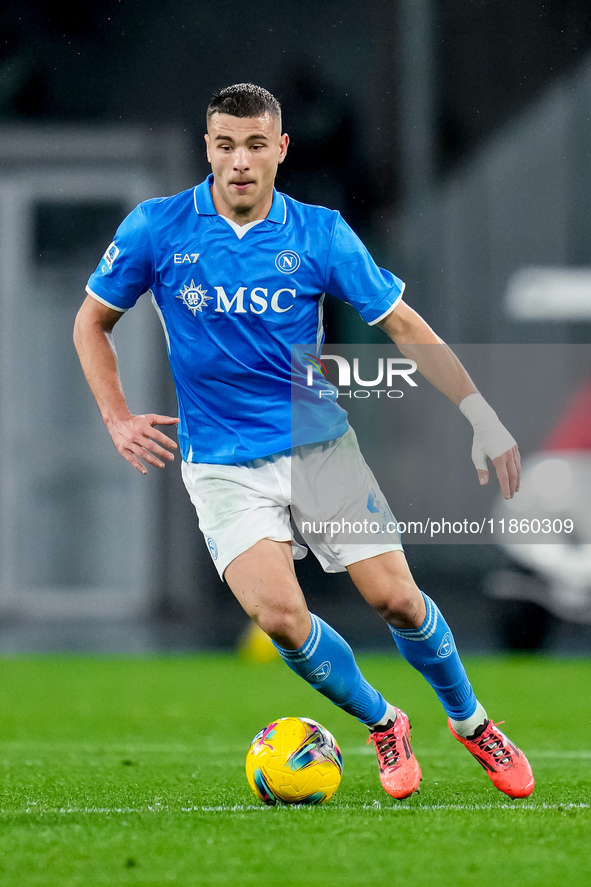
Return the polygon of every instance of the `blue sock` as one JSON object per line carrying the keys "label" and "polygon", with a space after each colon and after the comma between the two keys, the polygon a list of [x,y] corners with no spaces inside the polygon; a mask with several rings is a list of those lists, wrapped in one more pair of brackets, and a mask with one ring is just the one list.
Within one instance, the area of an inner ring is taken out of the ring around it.
{"label": "blue sock", "polygon": [[423,593],[426,606],[426,616],[422,625],[414,629],[399,629],[389,626],[397,646],[402,655],[414,668],[418,670],[433,688],[440,700],[448,716],[455,720],[463,720],[469,718],[476,711],[477,701],[457,651],[452,633],[438,607],[428,596]]}
{"label": "blue sock", "polygon": [[380,723],[385,714],[387,705],[382,695],[369,684],[360,672],[351,649],[345,640],[329,625],[317,616],[310,614],[312,625],[311,633],[302,647],[296,650],[287,650],[275,645],[282,658],[292,670],[334,703],[369,726]]}

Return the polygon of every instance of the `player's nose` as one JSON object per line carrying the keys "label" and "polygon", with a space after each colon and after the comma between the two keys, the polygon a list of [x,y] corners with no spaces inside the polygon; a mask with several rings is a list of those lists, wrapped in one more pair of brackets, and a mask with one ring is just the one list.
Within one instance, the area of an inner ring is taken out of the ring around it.
{"label": "player's nose", "polygon": [[238,171],[242,171],[249,168],[249,162],[248,153],[245,149],[237,148],[234,153],[234,168]]}

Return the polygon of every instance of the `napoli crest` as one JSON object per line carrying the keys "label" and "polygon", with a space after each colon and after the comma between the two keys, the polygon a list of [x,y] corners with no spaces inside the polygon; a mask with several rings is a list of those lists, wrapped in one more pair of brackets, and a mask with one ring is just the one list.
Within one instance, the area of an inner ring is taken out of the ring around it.
{"label": "napoli crest", "polygon": [[291,250],[285,250],[276,255],[275,264],[276,268],[283,273],[290,274],[295,272],[299,267],[301,263],[300,256],[295,252]]}
{"label": "napoli crest", "polygon": [[200,284],[196,285],[193,279],[190,284],[185,286],[180,290],[180,294],[175,297],[182,300],[184,305],[196,316],[197,311],[201,312],[202,310],[213,297],[207,296],[207,290],[204,290]]}
{"label": "napoli crest", "polygon": [[218,550],[217,545],[215,541],[212,537],[207,537],[206,543],[212,558],[215,562],[218,556]]}
{"label": "napoli crest", "polygon": [[306,677],[308,680],[315,683],[321,683],[325,681],[329,676],[331,671],[331,664],[329,661],[325,661]]}
{"label": "napoli crest", "polygon": [[452,638],[450,632],[446,632],[440,644],[436,655],[440,658],[446,658],[451,655],[454,649]]}

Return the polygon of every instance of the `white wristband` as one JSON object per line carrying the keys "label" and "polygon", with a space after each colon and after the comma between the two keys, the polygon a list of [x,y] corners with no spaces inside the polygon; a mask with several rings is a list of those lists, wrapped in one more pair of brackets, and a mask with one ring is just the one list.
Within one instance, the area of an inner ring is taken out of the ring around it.
{"label": "white wristband", "polygon": [[459,408],[463,414],[471,423],[473,427],[477,424],[490,420],[491,421],[498,420],[497,414],[480,393],[476,392],[465,397],[459,404]]}
{"label": "white wristband", "polygon": [[493,460],[509,450],[516,445],[516,441],[500,421],[496,413],[493,409],[479,393],[474,393],[464,398],[459,405],[460,410],[473,426],[474,434],[472,449],[472,460],[476,468],[486,470],[486,457]]}

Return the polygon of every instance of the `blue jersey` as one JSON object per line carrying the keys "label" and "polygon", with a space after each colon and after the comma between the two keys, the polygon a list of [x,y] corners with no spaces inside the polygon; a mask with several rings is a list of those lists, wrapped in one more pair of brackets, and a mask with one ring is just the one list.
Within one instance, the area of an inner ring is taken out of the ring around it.
{"label": "blue jersey", "polygon": [[[151,292],[164,327],[179,406],[179,441],[182,458],[190,462],[229,463],[248,461],[304,444],[335,439],[347,430],[347,416],[334,397],[319,397],[319,391],[328,387],[324,378],[307,370],[323,343],[322,304],[325,292],[353,305],[370,325],[387,315],[402,294],[404,285],[397,277],[377,266],[362,243],[337,212],[304,204],[274,190],[272,207],[265,220],[239,232],[216,212],[211,193],[212,176],[198,186],[171,197],[148,200],[136,207],[123,222],[88,284],[88,293],[116,310],[127,311],[145,292]],[[297,421],[292,421],[292,399],[298,403]]]}

